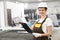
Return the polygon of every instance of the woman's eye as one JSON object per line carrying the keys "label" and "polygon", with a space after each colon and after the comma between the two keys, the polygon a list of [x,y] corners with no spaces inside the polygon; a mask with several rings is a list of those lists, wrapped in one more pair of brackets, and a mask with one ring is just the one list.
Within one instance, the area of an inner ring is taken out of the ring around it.
{"label": "woman's eye", "polygon": [[39,11],[41,11],[40,9]]}

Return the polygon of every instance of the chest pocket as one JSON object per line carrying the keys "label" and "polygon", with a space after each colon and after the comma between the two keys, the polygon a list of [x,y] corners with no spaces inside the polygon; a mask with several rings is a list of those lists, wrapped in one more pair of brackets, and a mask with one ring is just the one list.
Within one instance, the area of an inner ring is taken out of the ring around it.
{"label": "chest pocket", "polygon": [[34,27],[39,28],[43,25],[40,23],[36,23]]}

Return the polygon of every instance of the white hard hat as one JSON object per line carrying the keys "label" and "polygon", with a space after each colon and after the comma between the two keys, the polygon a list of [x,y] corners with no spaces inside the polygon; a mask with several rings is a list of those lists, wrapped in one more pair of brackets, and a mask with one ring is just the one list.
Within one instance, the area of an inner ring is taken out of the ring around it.
{"label": "white hard hat", "polygon": [[47,7],[47,3],[46,2],[42,2],[37,6],[40,7]]}

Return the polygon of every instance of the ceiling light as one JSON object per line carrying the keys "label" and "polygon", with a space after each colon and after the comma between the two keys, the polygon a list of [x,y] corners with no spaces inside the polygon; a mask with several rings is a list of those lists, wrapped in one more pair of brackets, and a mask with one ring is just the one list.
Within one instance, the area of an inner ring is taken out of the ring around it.
{"label": "ceiling light", "polygon": [[41,1],[43,0],[39,0],[37,1]]}

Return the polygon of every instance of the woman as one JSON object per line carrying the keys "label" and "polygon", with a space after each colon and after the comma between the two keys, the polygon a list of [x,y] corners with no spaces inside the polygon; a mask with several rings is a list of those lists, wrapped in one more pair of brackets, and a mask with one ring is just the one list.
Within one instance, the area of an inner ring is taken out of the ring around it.
{"label": "woman", "polygon": [[[31,31],[32,30],[35,32],[33,33],[32,33],[34,37],[34,40],[48,40],[48,38],[51,34],[51,30],[53,25],[52,24],[52,20],[51,19],[47,17],[46,13],[47,11],[47,7],[46,3],[40,3],[40,6],[38,8],[39,13],[41,17],[42,18],[38,19],[38,21],[31,27]],[[42,27],[37,27],[35,27],[36,23],[38,23],[37,26],[38,26],[39,22],[40,23],[42,24],[40,26]],[[43,23],[43,21],[44,21],[44,22]]]}

